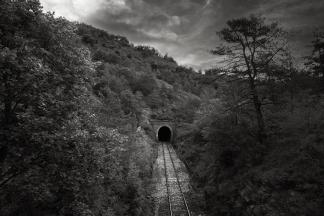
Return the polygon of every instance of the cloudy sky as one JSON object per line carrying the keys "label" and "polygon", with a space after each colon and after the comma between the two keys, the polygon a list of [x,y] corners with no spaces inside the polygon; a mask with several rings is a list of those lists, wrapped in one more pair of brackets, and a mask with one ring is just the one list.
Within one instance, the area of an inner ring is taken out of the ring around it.
{"label": "cloudy sky", "polygon": [[257,14],[261,14],[271,21],[278,21],[290,34],[291,46],[295,55],[299,58],[310,52],[308,47],[312,38],[312,33],[314,29],[319,28],[324,29],[324,0],[41,0],[43,7],[45,11],[54,11],[57,16],[63,16],[70,20],[83,22],[108,31],[108,32],[125,36],[135,45],[144,44],[152,46],[159,50],[163,54],[167,54],[173,57],[181,64],[191,66],[197,69],[205,69],[211,67],[217,63],[215,56],[210,55],[208,51],[217,45],[218,41],[216,31],[220,30],[225,24],[228,19],[236,18],[248,15],[252,13]]}

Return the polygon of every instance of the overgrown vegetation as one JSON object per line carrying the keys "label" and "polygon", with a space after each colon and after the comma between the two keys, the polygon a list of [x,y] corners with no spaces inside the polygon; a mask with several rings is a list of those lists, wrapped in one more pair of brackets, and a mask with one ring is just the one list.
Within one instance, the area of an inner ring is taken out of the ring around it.
{"label": "overgrown vegetation", "polygon": [[284,31],[276,24],[269,24],[262,18],[254,16],[232,20],[219,34],[224,43],[211,53],[226,56],[225,68],[207,70],[204,75],[177,64],[172,57],[162,55],[153,48],[145,46],[134,46],[125,37],[117,36],[81,23],[72,23],[62,18],[56,18],[50,13],[43,13],[39,2],[35,0],[0,0],[0,211],[1,215],[152,215],[152,203],[147,186],[151,176],[151,163],[154,159],[153,146],[143,128],[150,134],[149,118],[174,120],[178,126],[178,141],[176,145],[179,154],[189,170],[194,188],[204,194],[207,209],[210,215],[321,215],[323,211],[324,195],[323,178],[324,160],[323,133],[324,129],[323,70],[324,33],[316,32],[313,42],[314,52],[308,56],[304,69],[296,68],[293,58],[287,49]]}
{"label": "overgrown vegetation", "polygon": [[[314,51],[307,64],[312,66],[304,69],[297,69],[294,65],[293,60],[277,37],[280,31],[276,24],[267,24],[263,18],[252,16],[247,18],[231,20],[220,33],[221,38],[231,46],[219,47],[213,53],[227,55],[226,62],[228,67],[224,69],[213,69],[206,72],[206,76],[218,83],[215,97],[204,99],[200,108],[195,117],[191,131],[180,138],[177,146],[190,171],[195,186],[205,194],[206,205],[211,215],[322,215],[324,198],[323,182],[324,154],[323,138],[324,124],[324,105],[322,85],[323,75],[323,38],[317,35],[313,43]],[[270,42],[281,46],[274,49]]]}
{"label": "overgrown vegetation", "polygon": [[[152,107],[160,115],[162,106],[167,107],[161,100],[174,97],[171,89],[165,89],[171,85],[156,78],[157,74],[169,71],[179,71],[178,66],[172,58],[161,56],[154,48],[144,47],[134,47],[126,38],[112,35],[84,24],[71,23],[63,18],[56,18],[50,13],[43,13],[39,2],[34,0],[0,0],[0,7],[0,138],[0,215],[152,215],[152,205],[149,192],[145,187],[150,179],[150,164],[143,165],[144,161],[152,163],[150,153],[142,157],[133,155],[140,150],[135,149],[139,140],[136,130],[138,126],[147,126],[143,120],[143,110]],[[148,143],[144,148],[151,149]],[[180,83],[179,90],[183,89]]]}

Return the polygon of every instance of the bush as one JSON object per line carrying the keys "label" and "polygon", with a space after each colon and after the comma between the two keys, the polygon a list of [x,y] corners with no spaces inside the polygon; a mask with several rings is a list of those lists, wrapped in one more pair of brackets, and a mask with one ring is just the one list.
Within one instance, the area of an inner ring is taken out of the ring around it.
{"label": "bush", "polygon": [[90,35],[87,34],[87,35],[82,36],[82,41],[85,43],[90,45],[91,46],[95,45],[97,42],[97,40]]}
{"label": "bush", "polygon": [[100,49],[96,51],[93,56],[93,60],[96,61],[102,61],[112,64],[119,64],[121,60],[119,56],[117,54],[113,53],[109,53],[101,49]]}
{"label": "bush", "polygon": [[139,77],[131,84],[131,89],[132,87],[133,92],[140,91],[145,96],[147,96],[152,93],[154,89],[155,89],[157,85],[156,81],[152,75],[148,74],[144,74]]}

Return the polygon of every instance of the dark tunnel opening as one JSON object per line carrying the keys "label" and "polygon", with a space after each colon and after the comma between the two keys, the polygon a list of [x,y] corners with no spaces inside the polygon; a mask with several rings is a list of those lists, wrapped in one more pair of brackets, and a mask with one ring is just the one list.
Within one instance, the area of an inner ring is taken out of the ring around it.
{"label": "dark tunnel opening", "polygon": [[169,142],[171,141],[171,137],[172,135],[171,130],[170,128],[166,126],[162,126],[158,131],[158,140],[162,142]]}

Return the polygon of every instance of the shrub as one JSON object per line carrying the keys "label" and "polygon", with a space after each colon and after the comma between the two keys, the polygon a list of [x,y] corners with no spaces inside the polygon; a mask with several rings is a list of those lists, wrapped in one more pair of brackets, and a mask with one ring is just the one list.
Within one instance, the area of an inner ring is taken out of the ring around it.
{"label": "shrub", "polygon": [[148,74],[144,74],[137,78],[134,83],[131,84],[131,85],[133,92],[140,91],[145,96],[147,96],[152,93],[154,89],[155,89],[157,85],[156,81],[152,75]]}
{"label": "shrub", "polygon": [[117,54],[113,53],[109,53],[101,49],[100,49],[96,51],[93,56],[93,60],[96,61],[102,61],[107,62],[111,64],[119,64],[121,60],[120,58]]}

